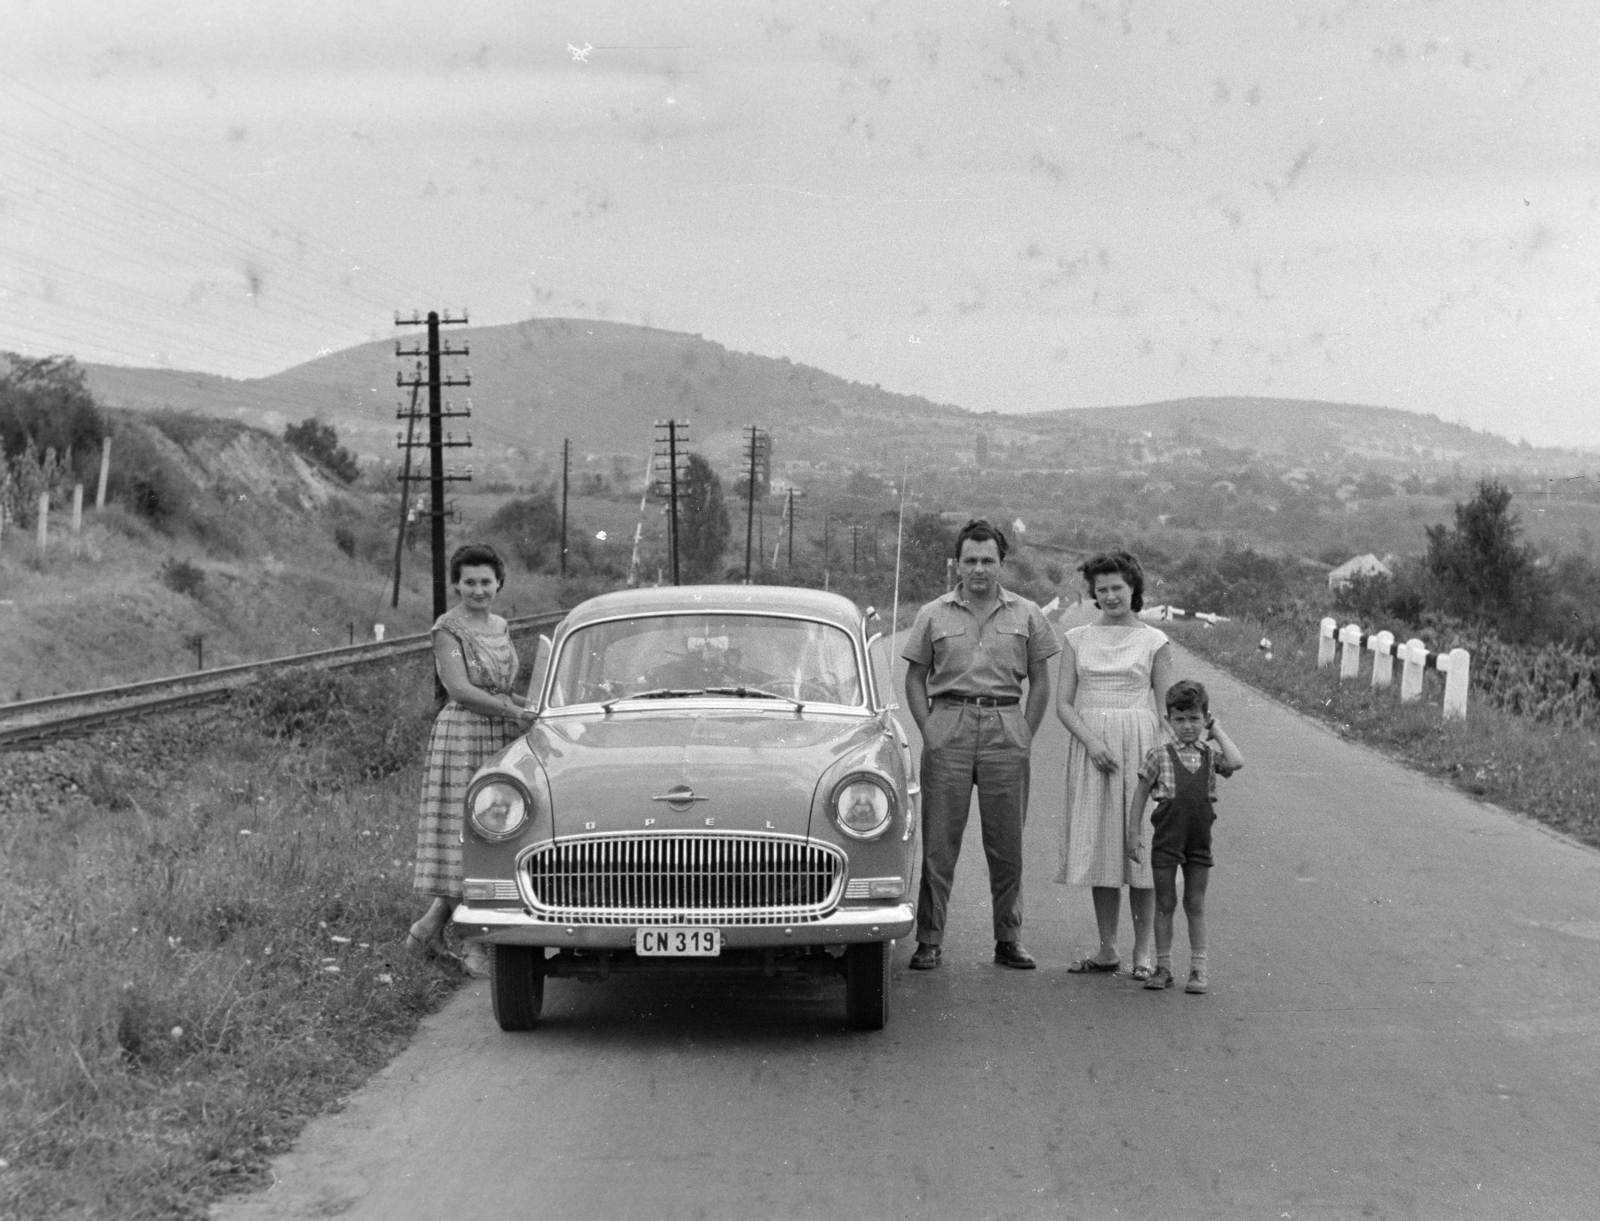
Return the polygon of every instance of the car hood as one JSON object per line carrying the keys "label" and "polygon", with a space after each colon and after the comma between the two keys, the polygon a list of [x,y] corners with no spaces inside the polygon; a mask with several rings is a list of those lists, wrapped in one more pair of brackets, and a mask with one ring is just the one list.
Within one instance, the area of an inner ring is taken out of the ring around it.
{"label": "car hood", "polygon": [[[692,829],[745,830],[806,835],[816,784],[831,764],[875,738],[877,722],[857,717],[808,713],[798,717],[761,711],[682,710],[555,718],[535,724],[528,743],[545,770],[550,787],[555,837],[611,831]],[[660,800],[675,792],[698,800]]]}

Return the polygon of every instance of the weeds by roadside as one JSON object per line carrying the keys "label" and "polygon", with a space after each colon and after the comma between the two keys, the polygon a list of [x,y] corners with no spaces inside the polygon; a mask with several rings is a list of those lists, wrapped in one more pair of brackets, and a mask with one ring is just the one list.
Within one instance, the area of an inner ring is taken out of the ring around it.
{"label": "weeds by roadside", "polygon": [[[1600,734],[1593,728],[1564,728],[1507,712],[1475,698],[1466,721],[1444,722],[1441,716],[1442,678],[1429,671],[1422,701],[1402,706],[1398,698],[1398,667],[1394,684],[1384,692],[1370,687],[1370,656],[1357,678],[1339,682],[1336,668],[1316,669],[1318,623],[1281,620],[1267,625],[1243,619],[1211,628],[1181,621],[1161,625],[1181,644],[1276,699],[1329,724],[1342,734],[1386,752],[1419,769],[1446,779],[1465,792],[1526,815],[1600,848]],[[1264,636],[1272,640],[1271,661],[1258,644]]]}
{"label": "weeds by roadside", "polygon": [[[42,751],[0,753],[0,1216],[36,1218],[199,1218],[218,1196],[248,1188],[309,1117],[330,1105],[379,1067],[460,980],[446,964],[412,962],[399,949],[416,904],[410,890],[418,759],[433,697],[425,663],[410,663],[379,674],[312,679],[333,712],[314,725],[302,717],[291,732],[267,701],[173,717]],[[280,705],[297,706],[291,690],[278,692]]]}

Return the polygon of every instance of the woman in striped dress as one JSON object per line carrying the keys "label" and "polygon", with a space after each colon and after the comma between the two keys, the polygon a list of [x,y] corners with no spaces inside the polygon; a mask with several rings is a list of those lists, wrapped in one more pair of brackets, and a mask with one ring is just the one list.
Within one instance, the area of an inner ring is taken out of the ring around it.
{"label": "woman in striped dress", "polygon": [[[534,715],[511,693],[519,662],[504,619],[489,610],[506,577],[504,562],[490,546],[473,543],[457,549],[450,559],[450,579],[459,603],[436,620],[432,630],[436,672],[449,698],[437,715],[429,741],[419,813],[414,890],[434,897],[428,912],[411,926],[406,943],[414,953],[424,954],[441,949],[443,929],[462,894],[462,815],[467,785],[478,768],[521,734]],[[480,946],[476,955],[469,953],[466,966],[476,974],[487,961]]]}
{"label": "woman in striped dress", "polygon": [[1090,885],[1100,945],[1096,953],[1071,964],[1071,973],[1111,973],[1121,965],[1117,942],[1121,887],[1127,885],[1135,938],[1133,979],[1147,979],[1155,966],[1152,942],[1154,891],[1148,846],[1149,822],[1144,820],[1140,841],[1144,848],[1137,863],[1127,857],[1126,822],[1139,767],[1149,749],[1165,738],[1160,714],[1171,678],[1170,646],[1164,633],[1138,620],[1144,585],[1143,571],[1134,556],[1122,551],[1096,556],[1080,568],[1101,614],[1095,622],[1069,629],[1061,656],[1057,694],[1057,715],[1070,732],[1059,884]]}

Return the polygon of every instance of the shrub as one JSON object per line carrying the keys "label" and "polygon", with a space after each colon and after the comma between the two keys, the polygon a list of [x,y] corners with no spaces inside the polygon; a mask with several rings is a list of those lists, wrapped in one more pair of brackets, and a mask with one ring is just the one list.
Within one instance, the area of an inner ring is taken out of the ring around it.
{"label": "shrub", "polygon": [[232,703],[238,715],[253,723],[258,731],[273,740],[321,750],[338,758],[343,765],[332,769],[336,788],[341,771],[365,780],[387,777],[421,756],[432,721],[431,687],[419,688],[413,675],[402,676],[396,668],[358,673],[302,667],[268,677],[233,694]]}
{"label": "shrub", "polygon": [[1229,546],[1220,553],[1196,552],[1185,558],[1171,572],[1166,588],[1170,600],[1186,609],[1235,616],[1247,614],[1268,618],[1288,613],[1300,613],[1309,590],[1296,562],[1259,553],[1250,548],[1238,549]]}
{"label": "shrub", "polygon": [[169,557],[160,569],[160,579],[167,588],[183,596],[197,597],[204,584],[205,575],[203,570],[186,560]]}
{"label": "shrub", "polygon": [[113,436],[112,458],[108,479],[108,495],[120,501],[140,517],[164,530],[186,516],[196,491],[187,477],[161,450],[143,425],[130,420],[115,429]]}
{"label": "shrub", "polygon": [[305,457],[345,483],[353,483],[359,476],[359,466],[353,454],[338,444],[337,430],[312,417],[297,425],[290,425],[285,428],[284,440]]}

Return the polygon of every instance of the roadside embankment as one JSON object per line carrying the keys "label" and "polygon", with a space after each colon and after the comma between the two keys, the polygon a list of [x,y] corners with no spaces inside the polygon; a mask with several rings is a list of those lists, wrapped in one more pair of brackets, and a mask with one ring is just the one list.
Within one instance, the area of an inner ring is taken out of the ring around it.
{"label": "roadside embankment", "polygon": [[[1318,621],[1261,623],[1237,620],[1211,626],[1179,620],[1161,625],[1176,641],[1285,704],[1420,770],[1441,777],[1467,793],[1529,817],[1592,845],[1600,846],[1600,727],[1557,725],[1504,711],[1477,699],[1470,700],[1466,720],[1446,721],[1441,716],[1443,678],[1429,671],[1421,701],[1402,705],[1396,687],[1376,691],[1365,669],[1356,678],[1339,682],[1337,667],[1317,670]],[[1259,646],[1263,637],[1272,641],[1270,660]]]}

